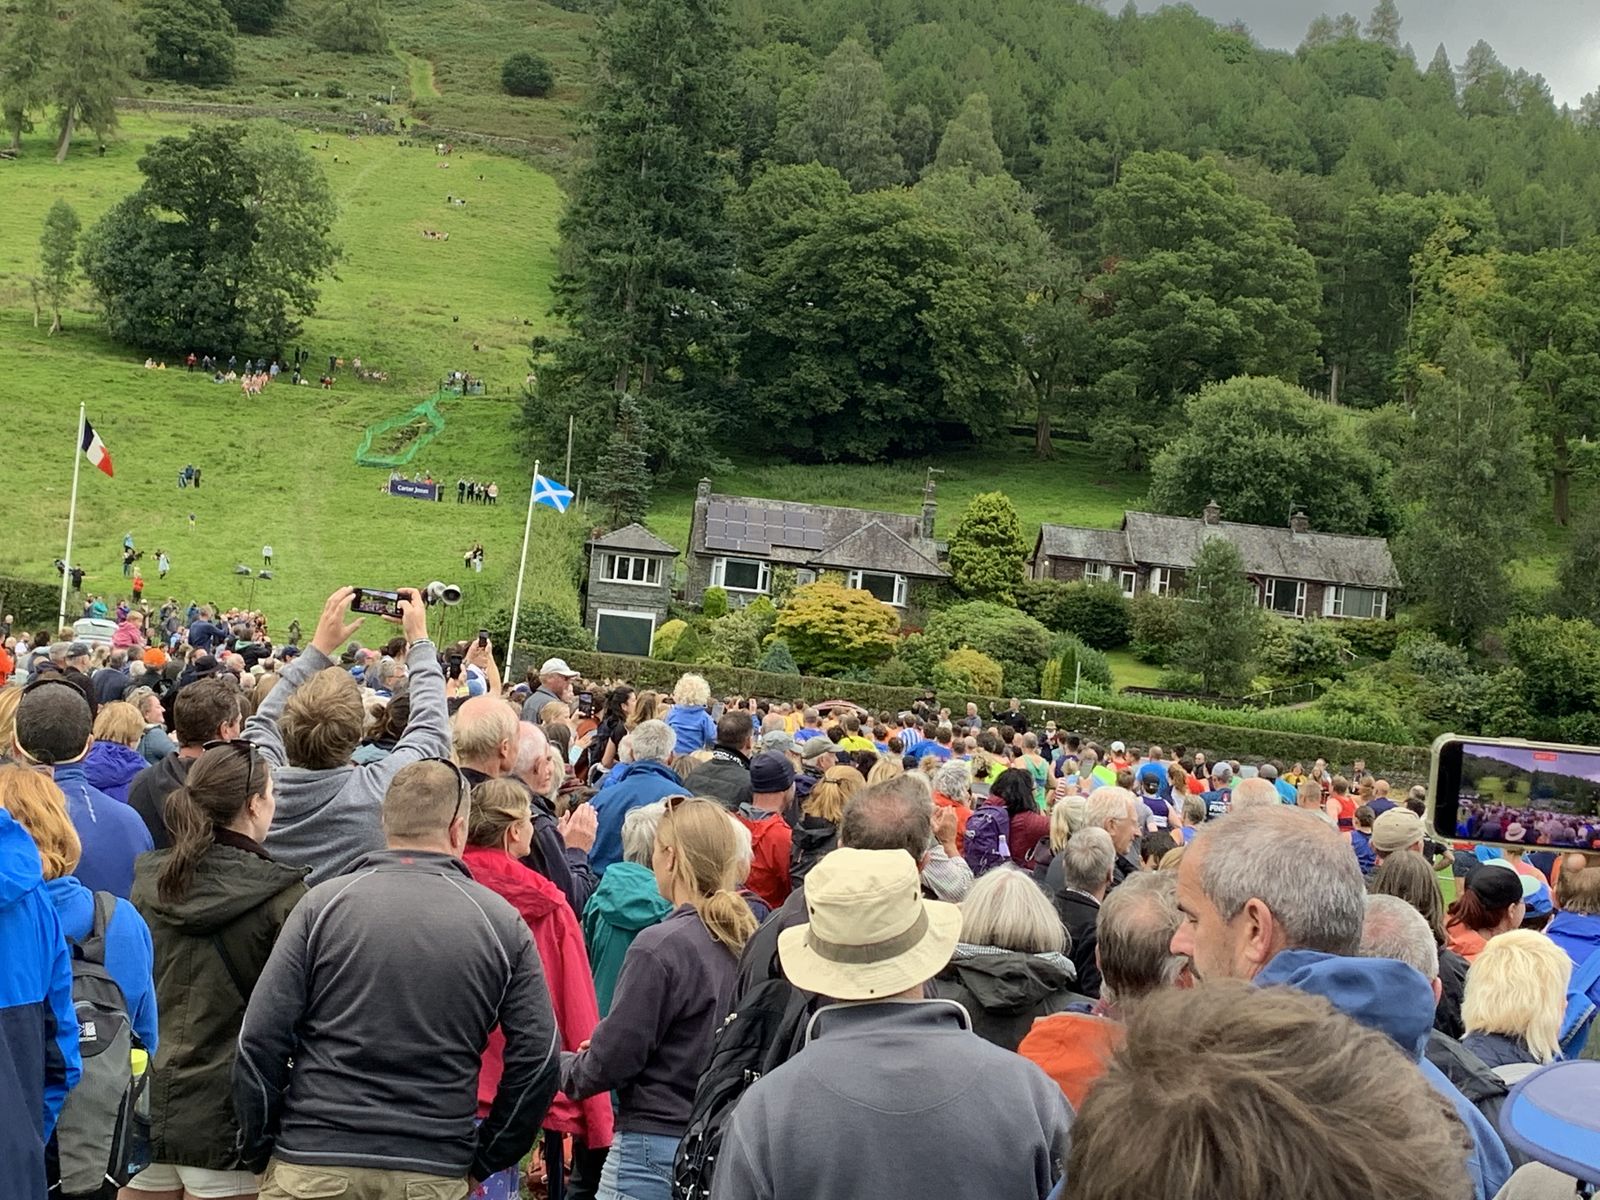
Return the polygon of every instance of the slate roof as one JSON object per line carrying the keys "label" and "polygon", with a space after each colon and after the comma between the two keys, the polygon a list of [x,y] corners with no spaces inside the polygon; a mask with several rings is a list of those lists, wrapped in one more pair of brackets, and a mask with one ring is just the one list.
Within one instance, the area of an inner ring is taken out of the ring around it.
{"label": "slate roof", "polygon": [[1223,521],[1209,526],[1203,519],[1126,511],[1121,530],[1099,530],[1068,526],[1044,525],[1038,545],[1045,556],[1184,568],[1191,567],[1202,544],[1210,536],[1224,536],[1237,547],[1249,574],[1387,589],[1402,586],[1385,538],[1317,532],[1296,533],[1287,527],[1263,526]]}
{"label": "slate roof", "polygon": [[738,546],[707,546],[707,518],[697,511],[691,538],[691,552],[700,555],[747,555],[794,567],[873,570],[926,578],[944,578],[949,572],[939,563],[937,543],[920,535],[920,519],[917,515],[715,494],[709,495],[706,510],[724,513],[740,524]]}
{"label": "slate roof", "polygon": [[632,523],[620,529],[590,540],[588,546],[611,550],[619,550],[668,555],[677,555],[677,548],[666,542],[638,523]]}
{"label": "slate roof", "polygon": [[1042,553],[1046,558],[1066,558],[1131,566],[1134,562],[1123,530],[1046,524],[1041,527],[1035,555]]}

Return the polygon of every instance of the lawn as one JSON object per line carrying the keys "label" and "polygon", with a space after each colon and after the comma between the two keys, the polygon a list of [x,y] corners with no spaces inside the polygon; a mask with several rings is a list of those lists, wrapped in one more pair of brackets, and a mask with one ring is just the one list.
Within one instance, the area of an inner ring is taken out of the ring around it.
{"label": "lawn", "polygon": [[[275,547],[275,579],[257,585],[255,600],[278,628],[293,618],[310,623],[328,591],[345,582],[385,588],[439,578],[464,584],[468,599],[452,621],[462,633],[510,597],[523,524],[527,474],[513,427],[529,336],[545,328],[560,193],[552,179],[513,159],[459,152],[442,171],[430,150],[402,148],[394,139],[314,139],[342,207],[336,235],[346,254],[300,340],[317,365],[334,353],[391,373],[385,385],[360,384],[346,371],[333,391],[276,383],[257,399],[180,370],[146,371],[142,353],[107,341],[84,310],[66,314],[66,332],[51,339],[34,327],[25,276],[33,270],[42,215],[58,194],[72,203],[87,224],[138,183],[136,159],[153,137],[184,132],[186,120],[131,116],[103,159],[83,152],[57,168],[37,137],[19,162],[0,163],[0,375],[6,385],[0,410],[13,437],[3,476],[14,497],[0,554],[0,572],[46,580],[63,551],[78,403],[81,399],[116,462],[113,480],[84,467],[74,557],[89,570],[88,590],[121,592],[119,549],[125,531],[144,549],[149,592],[235,603],[249,595],[232,566],[258,566],[262,543]],[[366,426],[408,408],[432,392],[441,375],[459,367],[487,379],[490,394],[446,403],[446,428],[414,464],[453,485],[460,474],[501,485],[496,508],[431,505],[381,494],[386,472],[354,466],[354,453]],[[537,511],[527,599],[548,599],[574,610],[579,521]],[[487,550],[484,574],[463,573],[461,555],[479,539]],[[177,490],[177,471],[190,461],[204,469],[202,490]],[[165,586],[154,581],[154,550],[167,549],[174,569]],[[448,243],[423,239],[422,228],[449,231]],[[466,209],[445,205],[447,191],[470,198]]]}
{"label": "lawn", "polygon": [[[386,0],[390,52],[366,55],[335,53],[320,48],[307,36],[316,0],[291,0],[277,30],[269,36],[238,35],[235,79],[228,84],[205,88],[156,80],[141,80],[134,94],[142,98],[261,105],[292,110],[415,115],[441,127],[530,140],[543,146],[565,145],[573,127],[573,115],[586,90],[590,51],[586,40],[595,23],[590,15],[569,12],[538,0]],[[518,49],[538,52],[552,63],[557,85],[547,98],[527,99],[506,96],[500,89],[500,64]],[[0,6],[0,38],[9,27],[11,6]]]}
{"label": "lawn", "polygon": [[1104,652],[1111,668],[1114,687],[1119,690],[1130,687],[1159,688],[1162,668],[1139,661],[1127,647]]}
{"label": "lawn", "polygon": [[[968,501],[978,493],[1003,490],[1017,507],[1030,552],[1042,522],[1067,523],[1114,527],[1121,523],[1123,509],[1141,504],[1147,484],[1142,475],[1103,471],[1066,456],[1045,463],[1032,457],[1032,438],[1002,438],[985,448],[956,450],[935,460],[902,462],[886,465],[763,463],[747,458],[736,460],[732,471],[712,479],[716,492],[912,513],[920,511],[927,467],[936,466],[938,511],[935,532],[938,538],[949,539]],[[695,490],[691,482],[675,488],[657,490],[648,524],[652,530],[681,549],[687,547]]]}

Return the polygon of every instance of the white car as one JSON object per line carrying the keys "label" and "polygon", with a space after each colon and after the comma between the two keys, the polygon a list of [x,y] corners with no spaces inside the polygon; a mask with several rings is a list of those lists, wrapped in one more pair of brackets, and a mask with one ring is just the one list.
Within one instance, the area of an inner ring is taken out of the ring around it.
{"label": "white car", "polygon": [[115,621],[103,618],[83,618],[73,623],[74,638],[90,645],[110,645],[117,626]]}

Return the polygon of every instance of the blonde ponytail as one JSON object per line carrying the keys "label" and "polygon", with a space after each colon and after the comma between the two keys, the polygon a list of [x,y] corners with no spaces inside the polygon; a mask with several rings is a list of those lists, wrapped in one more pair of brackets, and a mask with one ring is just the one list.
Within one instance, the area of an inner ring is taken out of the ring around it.
{"label": "blonde ponytail", "polygon": [[740,955],[745,945],[756,930],[758,924],[748,903],[735,891],[720,889],[707,898],[696,897],[691,903],[709,932],[735,956]]}

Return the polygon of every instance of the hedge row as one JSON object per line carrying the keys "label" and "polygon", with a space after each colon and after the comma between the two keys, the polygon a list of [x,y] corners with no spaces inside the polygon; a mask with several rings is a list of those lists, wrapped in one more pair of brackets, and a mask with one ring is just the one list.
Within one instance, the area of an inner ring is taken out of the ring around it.
{"label": "hedge row", "polygon": [[53,630],[59,611],[60,594],[59,583],[51,584],[0,576],[0,614],[9,614],[15,618],[19,629],[25,627],[31,630],[42,628]]}
{"label": "hedge row", "polygon": [[[1035,726],[1052,719],[1062,727],[1104,743],[1114,739],[1203,751],[1211,760],[1221,756],[1311,764],[1318,756],[1343,766],[1358,758],[1396,783],[1425,782],[1429,767],[1429,749],[1232,726],[1091,707],[1078,708],[1027,701],[1023,706]],[[561,657],[590,680],[624,680],[641,687],[666,691],[688,670],[706,677],[714,694],[754,696],[811,702],[846,698],[873,711],[906,711],[931,691],[805,676],[779,675],[740,667],[691,667],[652,659],[522,644],[517,648],[523,668],[533,668],[548,657]],[[938,691],[937,701],[959,715],[971,701],[984,713],[1006,706],[1005,699]]]}

